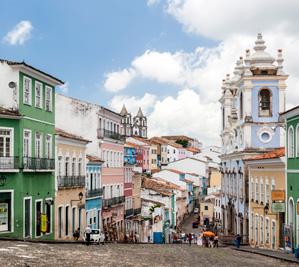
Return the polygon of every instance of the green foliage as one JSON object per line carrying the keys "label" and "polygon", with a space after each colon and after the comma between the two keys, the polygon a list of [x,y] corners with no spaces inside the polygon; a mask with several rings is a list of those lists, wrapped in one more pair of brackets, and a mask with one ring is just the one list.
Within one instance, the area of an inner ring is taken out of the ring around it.
{"label": "green foliage", "polygon": [[176,141],[177,144],[181,144],[184,148],[188,147],[188,141],[187,140],[183,140],[179,139],[180,140],[176,140]]}

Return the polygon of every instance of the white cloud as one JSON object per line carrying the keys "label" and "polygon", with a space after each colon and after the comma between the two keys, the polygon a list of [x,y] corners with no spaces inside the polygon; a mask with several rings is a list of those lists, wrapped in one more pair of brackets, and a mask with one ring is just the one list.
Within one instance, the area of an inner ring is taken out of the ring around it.
{"label": "white cloud", "polygon": [[69,92],[69,88],[70,88],[69,82],[65,82],[63,85],[59,86],[59,88],[61,92],[61,93],[66,94]]}
{"label": "white cloud", "polygon": [[33,29],[33,27],[30,21],[26,20],[22,20],[24,21],[20,21],[11,31],[9,31],[3,39],[4,41],[5,42],[11,45],[21,45],[25,43],[31,36],[31,32]]}
{"label": "white cloud", "polygon": [[114,92],[118,92],[122,90],[128,86],[135,76],[135,71],[132,69],[124,69],[120,71],[111,72],[106,75],[106,79],[104,83],[104,87],[107,91]]}
{"label": "white cloud", "polygon": [[129,112],[133,115],[137,114],[138,108],[141,107],[144,114],[149,114],[151,108],[152,109],[153,108],[156,101],[156,96],[152,94],[146,93],[143,97],[139,98],[134,96],[118,95],[113,97],[111,101],[109,102],[109,106],[117,112],[120,112],[123,105],[124,104],[126,105],[128,112]]}
{"label": "white cloud", "polygon": [[299,22],[298,12],[299,6],[299,2],[292,0],[279,1],[265,0],[262,1],[258,0],[245,1],[233,0],[228,0],[224,1],[220,0],[168,0],[166,8],[167,12],[176,18],[184,27],[186,31],[191,32],[215,39],[222,40],[232,34],[241,34],[246,33],[251,34],[255,34],[266,29],[272,29],[274,33],[276,30],[284,32],[293,33],[299,31],[297,26]]}
{"label": "white cloud", "polygon": [[147,4],[148,6],[152,6],[157,4],[161,1],[159,0],[147,0]]}

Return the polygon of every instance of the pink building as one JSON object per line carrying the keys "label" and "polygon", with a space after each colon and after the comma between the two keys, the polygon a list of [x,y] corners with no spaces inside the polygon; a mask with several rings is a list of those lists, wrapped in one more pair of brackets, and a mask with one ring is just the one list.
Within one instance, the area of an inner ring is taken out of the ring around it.
{"label": "pink building", "polygon": [[100,140],[99,144],[102,156],[104,161],[102,173],[103,201],[102,221],[104,230],[108,240],[122,240],[124,236],[124,205],[125,203],[124,188],[124,137],[121,131],[121,122],[122,116],[108,109],[102,107],[98,113],[98,139]]}

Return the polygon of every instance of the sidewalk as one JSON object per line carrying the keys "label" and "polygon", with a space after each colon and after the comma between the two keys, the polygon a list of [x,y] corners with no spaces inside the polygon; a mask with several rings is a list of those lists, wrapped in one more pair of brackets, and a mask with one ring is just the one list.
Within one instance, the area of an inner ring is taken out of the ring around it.
{"label": "sidewalk", "polygon": [[283,251],[276,250],[260,249],[256,248],[252,248],[249,246],[242,246],[238,249],[234,247],[233,249],[235,250],[239,250],[241,251],[250,253],[257,254],[278,259],[285,261],[299,264],[299,259],[295,258],[294,254],[287,253]]}

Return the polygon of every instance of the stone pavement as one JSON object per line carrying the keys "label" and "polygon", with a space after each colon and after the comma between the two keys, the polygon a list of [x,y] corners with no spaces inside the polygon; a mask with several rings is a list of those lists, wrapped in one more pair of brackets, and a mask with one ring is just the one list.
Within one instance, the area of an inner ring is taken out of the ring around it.
{"label": "stone pavement", "polygon": [[278,259],[285,261],[299,264],[299,259],[295,258],[294,254],[287,253],[283,251],[271,250],[266,249],[252,248],[249,246],[241,246],[239,249],[235,248],[233,249],[237,250],[250,253],[261,255]]}
{"label": "stone pavement", "polygon": [[10,267],[11,266],[21,266],[25,267],[34,266],[61,266],[65,267],[72,266],[78,266],[82,267],[87,266],[146,266],[157,267],[162,266],[166,267],[203,266],[228,266],[232,267],[237,266],[266,266],[297,266],[296,264],[285,262],[268,257],[254,254],[249,254],[245,252],[234,250],[228,247],[215,249],[201,248],[196,245],[173,245],[133,244],[117,244],[95,245],[87,246],[80,244],[50,244],[8,241],[0,241],[0,266]]}

